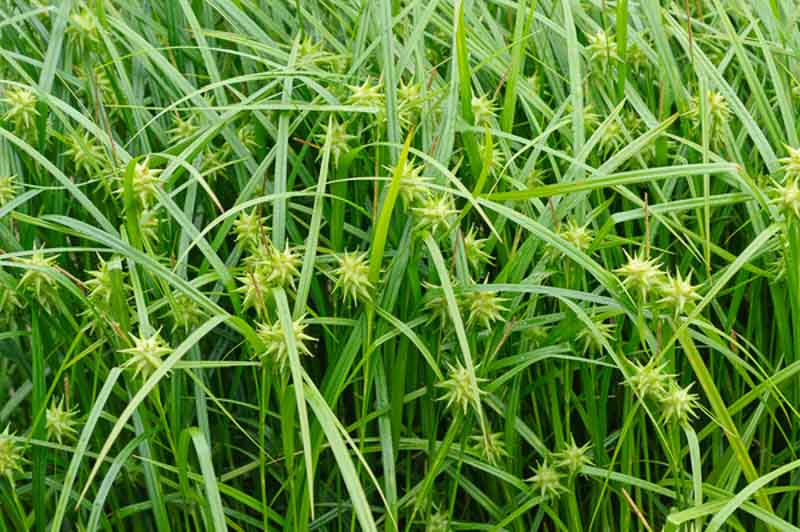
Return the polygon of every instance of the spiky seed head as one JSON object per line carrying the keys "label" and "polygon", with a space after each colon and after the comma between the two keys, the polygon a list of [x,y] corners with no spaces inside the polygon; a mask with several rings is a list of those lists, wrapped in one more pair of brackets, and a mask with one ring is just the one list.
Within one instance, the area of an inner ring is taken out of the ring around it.
{"label": "spiky seed head", "polygon": [[[725,97],[720,92],[710,90],[706,92],[706,103],[709,120],[710,132],[712,142],[718,144],[722,141],[725,126],[729,123],[731,116],[730,108]],[[701,97],[697,96],[692,98],[688,115],[696,124],[700,123],[702,115],[701,113],[700,98]]]}
{"label": "spiky seed head", "polygon": [[582,112],[584,124],[588,131],[593,131],[600,125],[601,121],[600,115],[594,111],[594,107],[590,104],[586,104]]}
{"label": "spiky seed head", "polygon": [[[488,154],[488,160],[484,159],[483,162],[493,173],[503,169],[506,160],[506,156],[499,144],[493,144]],[[487,157],[486,143],[481,142],[479,146],[480,153],[482,157]]]}
{"label": "spiky seed head", "polygon": [[180,144],[189,140],[196,134],[199,128],[195,123],[195,116],[190,114],[185,119],[176,113],[173,127],[167,132],[170,136],[173,144]]}
{"label": "spiky seed head", "polygon": [[[282,373],[289,367],[289,355],[288,346],[284,332],[279,321],[271,323],[260,323],[257,327],[257,334],[265,346],[265,350],[261,355],[262,360],[267,360],[271,361],[275,370]],[[315,339],[305,333],[306,325],[304,316],[299,319],[293,321],[291,334],[293,334],[296,347],[299,355],[313,356],[307,345],[307,343],[316,341]]]}
{"label": "spiky seed head", "polygon": [[151,168],[149,157],[140,163],[136,163],[134,171],[132,183],[134,192],[138,197],[143,206],[149,206],[151,202],[155,197],[157,188],[160,182],[158,176],[162,170]]}
{"label": "spiky seed head", "polygon": [[174,301],[171,307],[170,313],[174,323],[172,331],[180,329],[187,332],[193,327],[199,324],[205,316],[203,309],[193,300],[185,294],[179,293],[174,297]]}
{"label": "spiky seed head", "polygon": [[503,458],[508,455],[505,447],[504,438],[504,433],[498,432],[496,433],[489,433],[486,438],[482,434],[470,436],[470,440],[473,444],[472,449],[478,455],[486,459],[490,464],[495,465]]}
{"label": "spiky seed head", "polygon": [[10,175],[0,175],[0,207],[5,205],[15,198],[17,193],[16,176]]}
{"label": "spiky seed head", "polygon": [[160,241],[160,235],[159,228],[161,221],[159,214],[159,211],[154,208],[141,210],[139,221],[139,226],[142,237],[150,243],[154,243]]}
{"label": "spiky seed head", "polygon": [[262,241],[262,235],[266,235],[265,221],[254,208],[250,213],[242,212],[234,223],[234,231],[236,235],[236,241],[242,243],[242,245],[250,249],[258,248]]}
{"label": "spiky seed head", "polygon": [[622,121],[628,133],[634,136],[641,132],[644,123],[638,114],[635,110],[625,109],[622,114]]}
{"label": "spiky seed head", "polygon": [[267,292],[269,285],[261,268],[256,267],[245,271],[243,276],[236,278],[241,285],[236,291],[244,294],[243,308],[246,310],[250,308],[254,308],[259,316],[263,316],[266,310],[266,302]]}
{"label": "spiky seed head", "polygon": [[269,253],[265,267],[265,279],[267,283],[273,286],[277,286],[295,288],[295,279],[299,274],[299,268],[301,264],[301,258],[296,248],[290,248],[287,242],[283,251],[278,250],[275,246],[269,243]]}
{"label": "spiky seed head", "polygon": [[410,82],[408,83],[402,82],[397,90],[398,106],[398,115],[403,126],[408,127],[415,122],[418,117],[422,107],[421,84]]}
{"label": "spiky seed head", "polygon": [[202,158],[201,169],[207,180],[212,181],[216,180],[221,174],[224,178],[224,172],[227,164],[227,160],[230,154],[230,146],[226,144],[222,146],[216,146],[212,144],[208,144],[202,152]]}
{"label": "spiky seed head", "polygon": [[114,282],[112,274],[113,269],[118,269],[124,282],[125,273],[122,269],[122,264],[119,259],[114,259],[106,261],[100,256],[96,270],[89,270],[89,278],[83,283],[89,290],[89,299],[98,304],[107,306],[111,304],[111,298],[114,293]]}
{"label": "spiky seed head", "polygon": [[708,91],[707,94],[709,113],[712,117],[715,123],[720,125],[725,124],[729,121],[731,113],[730,108],[725,97],[720,93],[716,91]]}
{"label": "spiky seed head", "polygon": [[440,400],[447,400],[447,408],[454,407],[461,410],[466,415],[470,408],[478,411],[480,407],[481,395],[485,393],[480,387],[480,383],[486,379],[479,379],[459,362],[454,365],[448,365],[448,379],[435,385],[446,390]]}
{"label": "spiky seed head", "polygon": [[496,109],[492,100],[485,95],[478,96],[473,96],[471,100],[471,106],[475,125],[481,125],[489,123],[495,116]]}
{"label": "spiky seed head", "polygon": [[383,108],[384,103],[384,99],[380,83],[373,85],[368,77],[362,85],[347,85],[351,93],[348,99],[348,103],[359,106]]}
{"label": "spiky seed head", "polygon": [[337,63],[337,58],[335,55],[325,51],[323,42],[314,40],[311,36],[307,36],[298,44],[297,65],[307,66]]}
{"label": "spiky seed head", "polygon": [[543,325],[530,325],[521,330],[521,334],[532,346],[537,347],[541,345],[549,337],[549,329]]}
{"label": "spiky seed head", "polygon": [[588,36],[590,57],[590,62],[598,61],[603,64],[612,61],[618,61],[619,59],[616,40],[601,29],[600,31]]}
{"label": "spiky seed head", "polygon": [[[144,209],[149,208],[156,197],[158,187],[160,183],[158,176],[162,171],[159,169],[151,168],[148,155],[142,162],[135,163],[132,181],[132,190],[136,198]],[[120,185],[117,190],[117,194],[121,197],[124,197],[124,185]]]}
{"label": "spiky seed head", "polygon": [[800,219],[800,185],[798,184],[800,181],[797,177],[791,177],[782,185],[776,187],[777,196],[775,201],[782,209],[786,213],[791,214]]}
{"label": "spiky seed head", "polygon": [[105,154],[103,149],[94,137],[87,131],[80,131],[76,130],[67,134],[65,138],[65,143],[68,147],[63,153],[71,158],[76,170],[91,176],[105,166]]}
{"label": "spiky seed head", "polygon": [[[587,132],[594,131],[601,122],[600,117],[594,110],[594,107],[590,104],[586,104],[581,112],[583,118],[584,126]],[[566,105],[565,112],[565,116],[573,119],[574,107],[571,101]]]}
{"label": "spiky seed head", "polygon": [[314,40],[310,35],[306,35],[298,44],[298,58],[307,58],[317,53],[320,47],[320,43]]}
{"label": "spiky seed head", "polygon": [[106,305],[110,304],[113,293],[113,284],[112,269],[119,270],[124,282],[125,273],[122,269],[122,265],[120,259],[114,259],[106,261],[99,257],[98,269],[88,271],[90,278],[83,283],[89,290],[88,298],[97,303],[101,303]]}
{"label": "spiky seed head", "polygon": [[660,269],[660,263],[655,259],[649,259],[642,252],[632,256],[625,251],[624,252],[627,258],[627,263],[614,271],[623,277],[623,284],[628,287],[638,290],[643,298],[652,290],[657,287],[664,273]]}
{"label": "spiky seed head", "polygon": [[532,75],[527,78],[527,80],[533,92],[538,95],[542,92],[542,79],[540,71],[535,71]]}
{"label": "spiky seed head", "polygon": [[534,475],[527,480],[532,483],[535,490],[539,491],[540,495],[544,497],[555,497],[565,490],[561,482],[562,476],[557,469],[553,466],[545,459],[534,470]]}
{"label": "spiky seed head", "polygon": [[10,433],[10,426],[7,425],[3,432],[0,435],[0,476],[7,477],[10,481],[15,473],[23,473],[22,466],[25,460],[22,454],[22,448],[14,438],[14,433]]}
{"label": "spiky seed head", "polygon": [[[106,104],[119,104],[119,99],[106,69],[102,64],[94,68],[85,69],[79,65],[75,65],[76,75],[79,79],[86,81],[82,89],[89,100],[98,97]],[[123,107],[116,105],[109,105],[106,110],[111,118],[119,117],[123,112]]]}
{"label": "spiky seed head", "polygon": [[[406,160],[403,164],[400,175],[400,185],[399,192],[404,205],[406,208],[417,203],[429,194],[429,187],[432,180],[428,177],[422,176],[423,166],[419,165],[414,165],[412,161]],[[395,170],[390,167],[386,167],[391,173]]]}
{"label": "spiky seed head", "polygon": [[448,532],[451,530],[449,517],[447,513],[443,511],[438,511],[440,512],[431,513],[426,524],[425,532]]}
{"label": "spiky seed head", "polygon": [[0,326],[7,326],[14,317],[17,310],[18,309],[22,308],[22,303],[19,298],[15,287],[0,280]]}
{"label": "spiky seed head", "polygon": [[492,257],[483,249],[488,239],[482,239],[477,237],[475,228],[471,226],[469,230],[463,238],[464,251],[468,262],[472,265],[473,268],[479,268],[481,264],[492,264]]}
{"label": "spiky seed head", "polygon": [[237,128],[236,133],[239,140],[247,149],[252,150],[258,146],[255,124],[251,123],[247,123]]}
{"label": "spiky seed head", "polygon": [[626,63],[627,63],[635,68],[640,69],[647,65],[647,56],[644,52],[642,48],[636,44],[631,44],[626,51]]}
{"label": "spiky seed head", "polygon": [[669,422],[675,421],[682,424],[687,422],[692,418],[696,417],[695,409],[699,406],[697,395],[690,392],[692,384],[684,388],[679,386],[673,379],[661,397],[662,415],[663,419]]}
{"label": "spiky seed head", "polygon": [[591,352],[598,353],[603,350],[604,342],[610,342],[614,335],[615,331],[615,325],[611,322],[606,322],[602,319],[593,319],[593,328],[587,327],[582,328],[576,335],[576,339],[584,354]]}
{"label": "spiky seed head", "polygon": [[58,255],[46,256],[43,248],[34,247],[29,257],[20,257],[15,260],[27,267],[17,286],[18,290],[28,293],[32,295],[45,304],[49,301],[50,292],[57,287],[57,283],[52,274]]}
{"label": "spiky seed head", "polygon": [[565,240],[582,251],[588,250],[592,243],[593,239],[593,231],[588,228],[588,225],[580,225],[573,220],[569,220],[559,231],[559,235]]}
{"label": "spiky seed head", "polygon": [[334,291],[340,290],[345,301],[351,298],[353,306],[360,301],[368,301],[370,298],[370,293],[373,288],[373,284],[369,280],[369,265],[366,252],[360,254],[356,252],[350,253],[346,252],[337,258],[339,264],[338,268],[333,272],[336,279],[334,287]]}
{"label": "spiky seed head", "polygon": [[397,91],[398,99],[402,104],[404,102],[408,104],[417,103],[421,97],[421,84],[419,83],[401,81]]}
{"label": "spiky seed head", "polygon": [[672,306],[675,310],[676,315],[682,314],[697,300],[701,298],[697,291],[697,287],[691,284],[691,271],[685,279],[681,277],[680,273],[676,273],[675,277],[668,274],[666,279],[660,284],[659,288],[662,298],[657,302]]}
{"label": "spiky seed head", "polygon": [[97,18],[89,8],[84,8],[70,15],[70,25],[68,30],[75,38],[81,46],[85,46],[90,42],[95,42],[99,41],[98,22]]}
{"label": "spiky seed head", "polygon": [[622,134],[622,124],[616,119],[605,124],[603,130],[600,134],[599,143],[601,150],[604,154],[608,154],[621,145],[624,138]]}
{"label": "spiky seed head", "polygon": [[659,365],[653,360],[645,364],[641,365],[634,363],[633,374],[628,378],[628,383],[640,397],[644,398],[650,396],[658,399],[662,397],[672,376],[664,372],[665,364]]}
{"label": "spiky seed head", "polygon": [[59,401],[53,400],[50,407],[46,411],[46,428],[48,440],[56,439],[61,445],[64,438],[73,439],[77,432],[76,428],[77,422],[76,417],[78,413],[77,407],[69,408],[64,408],[64,399],[62,396]]}
{"label": "spiky seed head", "polygon": [[172,349],[168,345],[161,337],[157,330],[153,335],[138,337],[131,334],[134,346],[129,348],[119,350],[120,353],[128,355],[128,359],[122,366],[123,368],[134,367],[134,378],[141,374],[144,379],[146,379],[161,366],[163,357],[172,353]]}
{"label": "spiky seed head", "polygon": [[356,137],[347,133],[347,128],[346,124],[340,123],[334,118],[330,123],[323,125],[323,132],[314,137],[320,148],[320,158],[322,155],[322,149],[325,143],[329,130],[331,138],[330,152],[333,159],[334,165],[338,165],[340,158],[350,151],[350,147],[349,142]]}
{"label": "spiky seed head", "polygon": [[565,469],[572,475],[579,473],[584,466],[593,464],[589,455],[591,448],[591,443],[587,443],[582,446],[576,444],[573,436],[570,436],[570,442],[563,449],[554,455],[556,466]]}
{"label": "spiky seed head", "polygon": [[429,230],[431,234],[436,235],[449,232],[454,217],[459,213],[454,207],[452,198],[447,194],[441,194],[437,196],[430,195],[423,200],[420,206],[412,209],[413,213],[419,218],[415,227],[417,231]]}
{"label": "spiky seed head", "polygon": [[508,310],[503,304],[508,299],[499,297],[495,291],[479,291],[467,292],[464,297],[469,306],[469,310],[468,325],[478,323],[485,329],[489,330],[494,322],[502,320],[502,313]]}
{"label": "spiky seed head", "polygon": [[28,130],[33,128],[35,120],[39,113],[36,107],[38,101],[34,92],[30,89],[26,87],[7,87],[5,90],[5,95],[2,101],[5,103],[6,109],[4,116],[6,120],[15,124],[18,129]]}

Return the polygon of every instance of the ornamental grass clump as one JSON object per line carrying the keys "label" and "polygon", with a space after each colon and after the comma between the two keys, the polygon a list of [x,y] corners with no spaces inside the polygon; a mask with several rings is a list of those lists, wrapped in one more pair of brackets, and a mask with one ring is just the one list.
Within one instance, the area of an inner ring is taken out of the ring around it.
{"label": "ornamental grass clump", "polygon": [[800,369],[800,79],[798,10],[792,1],[717,2],[470,0],[268,0],[0,0],[0,531],[361,531],[792,531],[799,521]]}

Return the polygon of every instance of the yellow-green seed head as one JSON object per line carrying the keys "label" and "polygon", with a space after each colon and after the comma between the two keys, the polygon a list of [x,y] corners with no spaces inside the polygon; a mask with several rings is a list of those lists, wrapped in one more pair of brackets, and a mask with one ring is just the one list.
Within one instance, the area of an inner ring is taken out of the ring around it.
{"label": "yellow-green seed head", "polygon": [[97,19],[91,10],[87,8],[84,8],[70,15],[68,31],[72,35],[79,45],[83,47],[87,45],[91,42],[98,42],[99,38],[98,23]]}
{"label": "yellow-green seed head", "polygon": [[269,249],[268,261],[265,265],[265,278],[267,283],[273,286],[280,286],[295,289],[295,278],[299,276],[299,269],[301,265],[301,257],[296,248],[291,248],[287,243],[283,251],[278,250],[274,245],[270,244]]}
{"label": "yellow-green seed head", "polygon": [[495,291],[479,291],[469,292],[465,294],[465,300],[469,307],[469,312],[468,325],[478,323],[485,329],[491,329],[492,324],[497,321],[502,320],[502,313],[508,310],[503,304],[507,299],[499,297]]}
{"label": "yellow-green seed head", "polygon": [[445,389],[445,393],[439,400],[447,400],[447,408],[454,407],[462,411],[465,416],[470,408],[478,411],[480,408],[481,395],[485,393],[480,387],[480,383],[486,379],[478,379],[458,361],[455,366],[449,365],[448,379],[435,385]]}
{"label": "yellow-green seed head", "polygon": [[481,239],[476,237],[476,231],[474,227],[471,227],[463,239],[464,250],[467,260],[473,268],[478,268],[482,264],[492,264],[492,257],[483,249],[489,239]]}
{"label": "yellow-green seed head", "polygon": [[117,259],[106,261],[100,258],[97,270],[89,270],[90,278],[83,283],[89,290],[89,298],[96,303],[101,303],[106,305],[110,304],[113,293],[113,283],[112,270],[115,269],[119,270],[124,282],[125,273],[122,269],[121,262]]}
{"label": "yellow-green seed head", "polygon": [[570,220],[559,230],[559,235],[565,240],[582,251],[588,250],[592,243],[593,239],[593,232],[589,229],[587,225],[579,225],[574,220]]}
{"label": "yellow-green seed head", "polygon": [[67,148],[63,153],[71,158],[76,170],[82,172],[91,177],[100,171],[106,165],[105,154],[102,147],[92,135],[87,131],[80,131],[76,130],[66,135],[65,142]]}
{"label": "yellow-green seed head", "polygon": [[180,329],[187,332],[193,327],[201,323],[206,314],[200,306],[193,300],[185,294],[179,293],[174,298],[174,302],[172,303],[170,313],[173,320],[173,331]]}
{"label": "yellow-green seed head", "polygon": [[538,467],[534,469],[534,475],[527,480],[532,483],[535,490],[539,492],[542,497],[554,497],[566,490],[561,482],[562,474],[545,459],[540,463]]}
{"label": "yellow-green seed head", "polygon": [[449,232],[452,223],[458,212],[454,207],[452,199],[448,194],[442,194],[437,196],[432,195],[425,198],[422,202],[420,206],[412,209],[418,220],[414,228],[418,231],[422,231],[426,230],[435,235]]}
{"label": "yellow-green seed head", "polygon": [[53,275],[53,272],[58,255],[46,257],[43,249],[34,247],[30,257],[19,257],[15,261],[25,266],[25,272],[19,282],[17,289],[22,292],[28,293],[47,306],[51,292],[57,288],[57,282]]}
{"label": "yellow-green seed head", "polygon": [[246,310],[250,308],[254,308],[259,316],[263,316],[266,310],[266,299],[268,295],[267,291],[269,287],[261,269],[256,267],[256,268],[245,271],[244,275],[236,279],[242,285],[236,290],[244,295],[243,308]]}
{"label": "yellow-green seed head", "polygon": [[140,231],[144,239],[151,243],[157,243],[160,239],[159,227],[161,223],[158,210],[154,209],[145,209],[140,213],[139,222]]}
{"label": "yellow-green seed head", "polygon": [[[422,176],[423,166],[419,165],[415,165],[409,161],[404,161],[400,176],[400,196],[406,208],[416,204],[428,196],[431,182],[431,178]],[[387,169],[391,172],[395,171],[392,167]]]}
{"label": "yellow-green seed head", "polygon": [[659,398],[663,396],[667,389],[667,385],[673,376],[664,372],[665,365],[657,365],[653,360],[644,365],[634,364],[633,373],[629,378],[628,383],[640,397],[644,398],[649,396]]}
{"label": "yellow-green seed head", "polygon": [[632,256],[625,252],[627,259],[627,263],[614,271],[623,278],[623,284],[627,287],[638,290],[643,298],[652,290],[658,286],[663,276],[659,263],[654,259],[647,258],[642,253]]}
{"label": "yellow-green seed head", "polygon": [[366,253],[359,254],[355,253],[345,253],[337,258],[339,263],[338,268],[333,272],[336,279],[334,291],[341,291],[343,297],[346,302],[349,298],[354,305],[361,301],[368,301],[370,298],[370,293],[373,288],[373,284],[369,280],[369,265]]}
{"label": "yellow-green seed head", "polygon": [[176,114],[174,118],[174,125],[172,129],[168,130],[173,144],[179,144],[190,140],[197,132],[199,128],[195,123],[195,118],[193,115],[189,115],[185,120],[180,115]]}
{"label": "yellow-green seed head", "polygon": [[665,421],[671,422],[686,423],[697,415],[695,411],[699,404],[697,395],[690,392],[692,384],[682,389],[674,380],[666,389],[661,398],[662,416]]}
{"label": "yellow-green seed head", "polygon": [[697,300],[701,298],[697,291],[697,287],[691,284],[691,272],[685,280],[678,272],[675,277],[668,275],[666,279],[660,284],[659,289],[662,297],[658,302],[674,307],[676,315],[682,314]]}
{"label": "yellow-green seed head", "polygon": [[7,110],[4,115],[5,120],[14,123],[18,129],[24,130],[28,130],[34,127],[36,118],[40,114],[36,108],[37,102],[37,98],[33,91],[26,87],[6,87],[3,101]]}
{"label": "yellow-green seed head", "polygon": [[505,446],[504,439],[504,433],[499,432],[497,433],[489,433],[486,438],[482,435],[474,435],[470,437],[473,452],[487,460],[488,463],[495,465],[503,458],[508,456]]}
{"label": "yellow-green seed head", "polygon": [[329,131],[331,138],[330,152],[335,166],[338,165],[341,157],[351,150],[349,143],[356,137],[347,133],[347,128],[346,124],[340,123],[333,118],[328,126],[328,124],[323,125],[323,132],[314,137],[320,148],[320,157]]}
{"label": "yellow-green seed head", "polygon": [[[289,368],[289,350],[285,334],[279,320],[270,324],[264,323],[257,324],[257,334],[265,346],[265,350],[261,355],[262,360],[270,360],[276,371],[283,372]],[[315,341],[315,339],[305,333],[306,325],[304,318],[293,321],[291,334],[293,335],[298,355],[313,356],[307,345],[307,343]]]}
{"label": "yellow-green seed head", "polygon": [[78,413],[77,407],[69,408],[64,408],[64,398],[62,397],[57,403],[54,398],[51,405],[46,411],[46,428],[48,440],[52,441],[54,439],[61,445],[64,438],[73,439],[77,433],[76,427],[77,423],[76,417]]}
{"label": "yellow-green seed head", "polygon": [[402,124],[407,128],[416,121],[422,108],[423,100],[421,94],[421,84],[410,82],[408,83],[402,82],[397,90],[398,108],[398,113]]}
{"label": "yellow-green seed head", "polygon": [[383,108],[384,100],[380,84],[372,85],[371,81],[368,77],[362,85],[347,85],[351,92],[347,102],[357,106],[374,107]]}
{"label": "yellow-green seed head", "polygon": [[441,511],[430,514],[425,528],[425,532],[448,532],[451,530],[449,517],[447,513],[442,511]]}
{"label": "yellow-green seed head", "polygon": [[619,59],[616,40],[601,29],[597,33],[588,36],[588,50],[590,54],[590,62],[599,62],[602,64],[612,61],[618,61]]}
{"label": "yellow-green seed head", "polygon": [[0,175],[0,207],[4,206],[16,197],[18,188],[16,182],[16,176],[10,175]]}
{"label": "yellow-green seed head", "polygon": [[236,235],[236,240],[249,249],[253,249],[259,246],[263,238],[262,235],[266,235],[266,231],[264,219],[259,215],[257,210],[253,209],[250,213],[242,212],[234,223],[234,231]]}
{"label": "yellow-green seed head", "polygon": [[25,460],[22,454],[22,446],[18,444],[14,438],[14,434],[10,432],[10,427],[6,426],[5,430],[0,435],[0,476],[12,479],[14,474],[23,472],[22,466]]}
{"label": "yellow-green seed head", "polygon": [[133,347],[119,350],[119,352],[128,355],[128,359],[121,367],[126,368],[130,367],[134,368],[134,378],[141,374],[145,380],[155,371],[160,367],[163,362],[163,357],[172,353],[172,350],[160,336],[157,331],[150,336],[137,337],[131,334],[134,345]]}
{"label": "yellow-green seed head", "polygon": [[791,177],[785,184],[776,187],[777,196],[776,201],[781,208],[787,213],[792,214],[796,217],[800,218],[800,187],[798,184],[799,180],[795,177]]}
{"label": "yellow-green seed head", "polygon": [[473,96],[471,100],[471,106],[475,125],[479,125],[488,124],[495,116],[496,109],[492,99],[488,98],[485,94],[478,96]]}
{"label": "yellow-green seed head", "polygon": [[592,461],[589,455],[591,448],[591,442],[579,447],[575,442],[574,437],[571,437],[570,442],[560,451],[553,456],[556,460],[555,465],[568,471],[572,475],[579,473],[584,466],[591,465]]}

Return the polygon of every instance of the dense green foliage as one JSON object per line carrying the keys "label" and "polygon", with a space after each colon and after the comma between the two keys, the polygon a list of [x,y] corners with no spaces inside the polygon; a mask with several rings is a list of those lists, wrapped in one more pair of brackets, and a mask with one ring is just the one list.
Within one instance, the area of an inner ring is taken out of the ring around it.
{"label": "dense green foliage", "polygon": [[799,10],[791,0],[341,0],[1,0],[0,5],[0,431],[0,530],[176,530],[799,530],[800,432],[800,147],[796,119],[800,99]]}

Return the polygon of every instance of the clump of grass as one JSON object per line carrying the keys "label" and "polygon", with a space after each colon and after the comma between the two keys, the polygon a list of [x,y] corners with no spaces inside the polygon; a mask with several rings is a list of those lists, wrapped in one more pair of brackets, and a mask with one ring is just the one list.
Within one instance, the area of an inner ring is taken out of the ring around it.
{"label": "clump of grass", "polygon": [[475,1],[163,1],[76,0],[65,2],[6,0],[0,3],[0,433],[0,530],[669,530],[791,530],[800,519],[796,489],[800,355],[800,140],[797,129],[800,67],[790,49],[798,36],[788,3]]}

